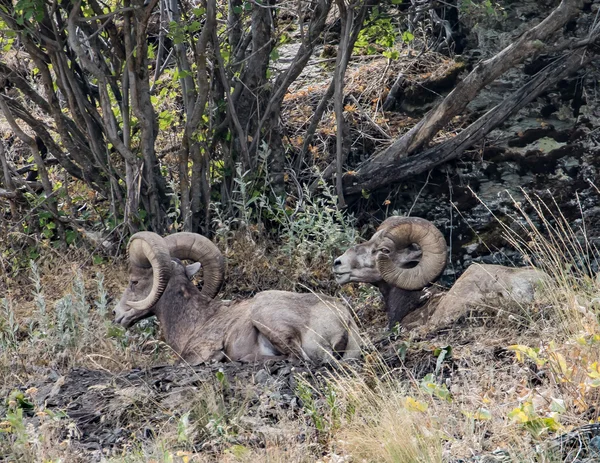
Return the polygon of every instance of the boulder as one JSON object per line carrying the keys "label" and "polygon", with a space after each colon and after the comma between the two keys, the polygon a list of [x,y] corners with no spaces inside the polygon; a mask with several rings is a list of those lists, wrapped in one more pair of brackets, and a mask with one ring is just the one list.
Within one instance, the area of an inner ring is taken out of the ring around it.
{"label": "boulder", "polygon": [[429,331],[449,325],[478,305],[491,305],[500,306],[504,303],[510,304],[525,305],[533,302],[536,290],[543,281],[548,278],[547,274],[533,267],[515,268],[498,265],[486,264],[471,264],[447,293],[438,294],[431,298],[428,304],[407,316],[403,321],[403,325],[409,329],[423,325]]}

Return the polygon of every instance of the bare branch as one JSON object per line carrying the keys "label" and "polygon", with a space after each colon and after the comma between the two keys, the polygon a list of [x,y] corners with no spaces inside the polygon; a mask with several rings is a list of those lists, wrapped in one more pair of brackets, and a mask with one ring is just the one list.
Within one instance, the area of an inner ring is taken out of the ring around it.
{"label": "bare branch", "polygon": [[582,4],[581,0],[562,0],[559,6],[546,18],[538,25],[528,30],[520,37],[495,56],[481,63],[444,99],[417,124],[409,131],[384,151],[376,155],[359,169],[360,175],[373,176],[377,172],[384,172],[399,159],[412,153],[432,139],[434,135],[456,115],[460,113],[482,88],[513,67],[527,58],[538,54],[546,49],[545,43],[554,32],[568,22],[579,10]]}
{"label": "bare branch", "polygon": [[498,126],[512,114],[525,106],[562,79],[580,69],[593,59],[594,55],[582,48],[573,53],[565,55],[547,67],[537,73],[530,81],[501,103],[489,111],[452,139],[431,148],[417,155],[398,161],[384,170],[380,170],[368,176],[358,173],[354,175],[345,175],[344,182],[346,194],[358,193],[362,191],[380,187],[412,177],[459,156],[467,149],[482,141],[490,130]]}

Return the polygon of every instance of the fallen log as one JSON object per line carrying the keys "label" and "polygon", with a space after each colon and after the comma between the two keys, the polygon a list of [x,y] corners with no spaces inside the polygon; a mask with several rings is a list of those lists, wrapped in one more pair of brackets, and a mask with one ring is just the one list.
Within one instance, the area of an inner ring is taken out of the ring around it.
{"label": "fallen log", "polygon": [[562,56],[539,72],[528,82],[512,95],[482,116],[455,137],[413,156],[376,165],[375,168],[361,169],[351,174],[344,175],[344,194],[351,194],[382,187],[392,183],[406,179],[427,171],[436,166],[460,156],[465,150],[482,141],[491,130],[497,127],[511,115],[518,111],[531,102],[544,92],[556,85],[560,80],[574,73],[590,62],[596,56],[586,49],[582,48]]}
{"label": "fallen log", "polygon": [[387,166],[414,153],[433,139],[436,134],[455,116],[461,113],[482,89],[510,69],[521,63],[526,59],[547,52],[549,48],[546,44],[554,33],[566,24],[580,9],[583,3],[579,0],[562,0],[558,7],[545,19],[537,25],[528,30],[507,47],[491,58],[481,62],[456,86],[452,92],[433,109],[423,117],[421,121],[387,148],[362,165],[359,169],[365,176],[376,177],[385,172]]}

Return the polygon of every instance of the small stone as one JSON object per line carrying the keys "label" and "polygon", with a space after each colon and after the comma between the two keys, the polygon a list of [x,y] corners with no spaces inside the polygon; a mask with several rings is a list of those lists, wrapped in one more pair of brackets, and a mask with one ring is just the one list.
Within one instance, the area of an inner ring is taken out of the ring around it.
{"label": "small stone", "polygon": [[260,369],[254,376],[255,383],[259,384],[263,384],[267,383],[271,376],[269,374],[265,369]]}
{"label": "small stone", "polygon": [[479,243],[474,243],[464,246],[464,248],[467,254],[472,254],[476,251],[479,246]]}
{"label": "small stone", "polygon": [[592,438],[589,443],[590,448],[597,454],[600,454],[600,436],[596,436]]}

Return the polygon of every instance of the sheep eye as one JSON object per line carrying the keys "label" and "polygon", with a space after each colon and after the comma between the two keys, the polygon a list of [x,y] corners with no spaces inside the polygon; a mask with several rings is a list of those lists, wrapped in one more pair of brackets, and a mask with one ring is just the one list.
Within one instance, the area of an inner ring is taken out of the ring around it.
{"label": "sheep eye", "polygon": [[387,248],[380,248],[379,251],[380,252],[386,255],[390,254],[390,250]]}
{"label": "sheep eye", "polygon": [[130,282],[131,286],[134,287],[138,284],[138,281],[136,280],[134,280]]}

